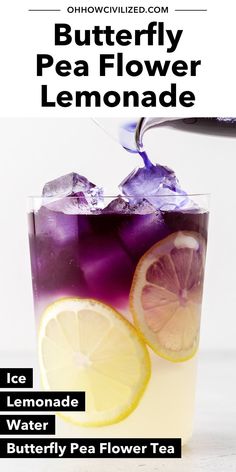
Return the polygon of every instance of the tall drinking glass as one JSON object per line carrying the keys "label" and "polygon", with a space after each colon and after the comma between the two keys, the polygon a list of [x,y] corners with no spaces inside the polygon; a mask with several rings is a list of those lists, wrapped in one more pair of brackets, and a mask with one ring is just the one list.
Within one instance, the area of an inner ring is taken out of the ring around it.
{"label": "tall drinking glass", "polygon": [[[195,382],[207,238],[208,216],[208,195],[191,195],[190,210],[174,209],[167,201],[160,211],[147,204],[148,196],[143,196],[145,203],[130,212],[124,201],[113,203],[111,197],[105,197],[106,209],[88,214],[80,197],[66,197],[63,202],[37,197],[30,198],[29,233],[34,301],[38,335],[38,349],[43,389],[68,391],[81,390],[86,391],[86,412],[64,413],[58,424],[58,433],[81,437],[181,437],[184,444],[191,437],[194,408]],[[175,195],[175,208],[183,197]]]}

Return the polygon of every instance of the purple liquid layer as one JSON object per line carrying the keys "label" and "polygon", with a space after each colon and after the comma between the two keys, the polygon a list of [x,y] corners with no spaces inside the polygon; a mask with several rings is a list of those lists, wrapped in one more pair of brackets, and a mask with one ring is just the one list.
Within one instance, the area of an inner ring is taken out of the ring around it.
{"label": "purple liquid layer", "polygon": [[140,258],[152,245],[174,232],[181,230],[198,231],[206,240],[208,221],[208,213],[176,211],[162,212],[158,211],[147,215],[127,214],[69,215],[54,211],[42,206],[37,213],[29,213],[31,263],[32,267],[33,287],[36,313],[48,303],[52,302],[59,298],[73,296],[87,298],[94,298],[121,310],[127,308],[130,289],[135,269]]}

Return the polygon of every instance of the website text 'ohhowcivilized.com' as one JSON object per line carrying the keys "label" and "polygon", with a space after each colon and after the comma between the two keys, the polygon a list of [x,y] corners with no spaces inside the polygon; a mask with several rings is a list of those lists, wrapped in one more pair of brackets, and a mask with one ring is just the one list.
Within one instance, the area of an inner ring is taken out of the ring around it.
{"label": "website text 'ohhowcivilized.com'", "polygon": [[114,6],[106,5],[102,6],[92,5],[87,6],[78,6],[76,7],[70,6],[66,9],[68,13],[89,14],[149,14],[156,13],[154,14],[163,13],[169,13],[169,8],[166,6],[159,6],[157,5],[144,7],[146,6],[117,6],[119,5]]}

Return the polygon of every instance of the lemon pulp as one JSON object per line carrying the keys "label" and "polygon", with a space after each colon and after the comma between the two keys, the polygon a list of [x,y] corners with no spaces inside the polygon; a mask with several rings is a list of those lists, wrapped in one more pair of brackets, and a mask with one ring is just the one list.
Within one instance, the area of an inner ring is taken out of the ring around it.
{"label": "lemon pulp", "polygon": [[130,414],[138,404],[144,392],[150,376],[150,362],[149,355],[144,343],[133,326],[111,307],[97,301],[89,299],[66,298],[58,301],[49,306],[43,315],[39,331],[39,354],[41,375],[43,387],[47,390],[86,391],[86,412],[63,412],[63,418],[73,423],[85,426],[101,426],[118,422]]}
{"label": "lemon pulp", "polygon": [[174,362],[180,362],[192,358],[196,351],[199,341],[201,306],[206,245],[204,239],[199,233],[187,231],[172,234],[156,244],[146,253],[142,257],[136,269],[130,295],[130,305],[135,324],[146,342],[160,356]]}

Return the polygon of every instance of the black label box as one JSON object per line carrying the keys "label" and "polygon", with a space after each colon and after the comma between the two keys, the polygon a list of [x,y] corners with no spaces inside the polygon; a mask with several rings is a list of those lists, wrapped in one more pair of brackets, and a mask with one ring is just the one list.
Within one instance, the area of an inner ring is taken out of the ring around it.
{"label": "black label box", "polygon": [[31,368],[0,368],[0,388],[9,388],[20,389],[33,388],[33,369]]}
{"label": "black label box", "polygon": [[0,415],[0,435],[55,435],[55,415],[12,415]]}
{"label": "black label box", "polygon": [[85,411],[85,392],[66,392],[62,391],[58,392],[49,391],[45,392],[36,391],[30,392],[11,392],[5,391],[0,393],[0,411],[26,412],[29,411],[47,411],[51,412],[58,411]]}

